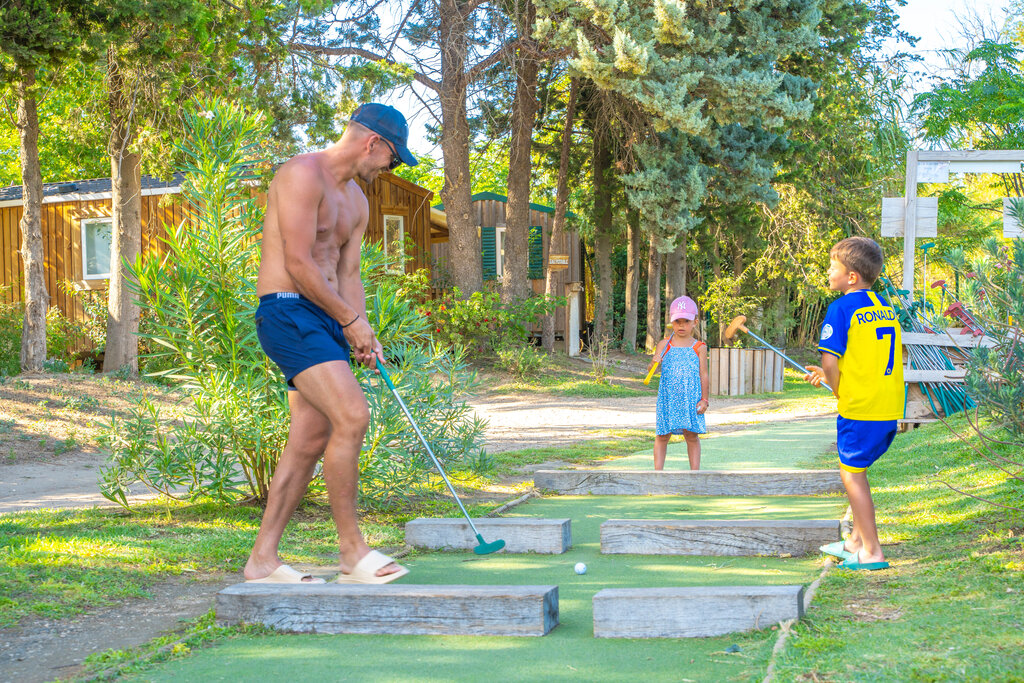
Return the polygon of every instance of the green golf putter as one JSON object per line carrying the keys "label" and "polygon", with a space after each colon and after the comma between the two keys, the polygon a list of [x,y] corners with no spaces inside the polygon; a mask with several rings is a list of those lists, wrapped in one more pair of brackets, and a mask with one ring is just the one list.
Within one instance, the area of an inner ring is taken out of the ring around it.
{"label": "green golf putter", "polygon": [[433,453],[427,441],[416,424],[412,416],[397,391],[386,369],[379,358],[376,361],[376,366],[383,380],[392,393],[427,452],[433,463],[438,470],[467,520],[479,544],[472,549],[474,553],[480,555],[490,554],[498,551],[505,547],[505,541],[500,539],[489,543],[484,540],[465,508],[439,461]]}

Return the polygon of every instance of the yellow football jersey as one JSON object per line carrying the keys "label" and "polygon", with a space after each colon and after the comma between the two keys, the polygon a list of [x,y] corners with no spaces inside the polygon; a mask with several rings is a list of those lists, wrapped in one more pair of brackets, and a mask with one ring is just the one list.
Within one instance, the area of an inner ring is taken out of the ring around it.
{"label": "yellow football jersey", "polygon": [[904,414],[905,392],[903,377],[901,330],[894,309],[871,289],[849,291],[830,305],[825,316],[818,347],[820,351],[837,356],[840,375],[838,392],[838,412],[843,418],[859,420],[889,420],[902,418]]}

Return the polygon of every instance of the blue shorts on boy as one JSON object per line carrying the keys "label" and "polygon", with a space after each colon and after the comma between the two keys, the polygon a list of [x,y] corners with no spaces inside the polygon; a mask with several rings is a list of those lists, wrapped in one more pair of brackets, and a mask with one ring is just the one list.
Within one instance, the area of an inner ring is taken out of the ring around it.
{"label": "blue shorts on boy", "polygon": [[350,348],[340,324],[313,302],[296,293],[280,292],[261,296],[255,315],[258,339],[265,353],[282,371],[290,389],[295,389],[292,379],[301,372],[316,365],[331,361],[348,361],[350,357]]}
{"label": "blue shorts on boy", "polygon": [[889,448],[896,431],[896,420],[903,417],[905,392],[903,376],[901,329],[893,308],[873,291],[862,289],[848,292],[829,306],[822,327],[818,350],[837,356],[840,379],[837,389],[838,401],[837,441],[842,469],[855,472],[863,471],[873,463]]}
{"label": "blue shorts on boy", "polygon": [[897,432],[897,420],[877,421],[855,420],[838,416],[837,421],[837,444],[842,469],[853,472],[862,472],[872,465],[890,446]]}

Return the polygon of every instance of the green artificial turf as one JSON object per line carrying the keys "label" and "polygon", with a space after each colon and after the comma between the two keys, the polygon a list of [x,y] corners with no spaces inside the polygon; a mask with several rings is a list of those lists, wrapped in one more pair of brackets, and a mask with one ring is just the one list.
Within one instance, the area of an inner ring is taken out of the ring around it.
{"label": "green artificial turf", "polygon": [[[833,459],[822,458],[823,454],[834,449],[836,434],[835,416],[750,425],[736,431],[718,431],[712,426],[701,440],[701,469],[812,468],[838,468],[838,455]],[[613,469],[653,469],[653,453],[650,448],[601,465]],[[674,436],[669,444],[665,468],[670,470],[689,469],[685,440],[680,436]]]}
{"label": "green artificial turf", "polygon": [[[531,680],[624,680],[640,675],[671,681],[744,680],[764,669],[776,634],[773,630],[703,639],[633,640],[593,638],[591,598],[602,588],[671,586],[808,584],[819,574],[822,558],[637,556],[600,554],[599,527],[608,518],[766,518],[838,518],[845,504],[840,497],[765,497],[583,496],[533,500],[510,511],[512,517],[572,518],[573,547],[565,555],[503,554],[479,557],[469,553],[417,553],[402,561],[413,572],[406,581],[418,584],[488,584],[555,585],[559,588],[560,625],[544,638],[290,635],[240,637],[147,673],[144,680],[355,680],[366,681]],[[578,561],[589,566],[586,575],[576,575],[573,568]],[[724,651],[735,643],[740,652]]]}

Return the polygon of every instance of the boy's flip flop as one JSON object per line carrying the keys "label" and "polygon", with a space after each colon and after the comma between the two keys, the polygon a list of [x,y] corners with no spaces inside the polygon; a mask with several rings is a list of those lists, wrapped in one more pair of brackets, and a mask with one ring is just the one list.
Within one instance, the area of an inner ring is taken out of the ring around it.
{"label": "boy's flip flop", "polygon": [[300,572],[285,564],[282,564],[266,577],[258,579],[251,579],[244,581],[247,583],[277,583],[300,584],[324,584],[325,580],[311,575]]}
{"label": "boy's flip flop", "polygon": [[819,549],[822,553],[846,560],[852,557],[853,553],[845,549],[844,541],[837,541],[835,542],[821,546]]}
{"label": "boy's flip flop", "polygon": [[845,560],[838,565],[841,568],[852,570],[866,570],[873,571],[877,570],[888,569],[891,565],[886,561],[861,563],[856,557],[852,557]]}
{"label": "boy's flip flop", "polygon": [[376,572],[382,568],[394,562],[392,558],[376,550],[372,550],[361,559],[349,573],[342,573],[336,578],[336,583],[384,584],[395,580],[409,573],[408,569],[399,565],[399,570],[393,573],[377,577]]}

